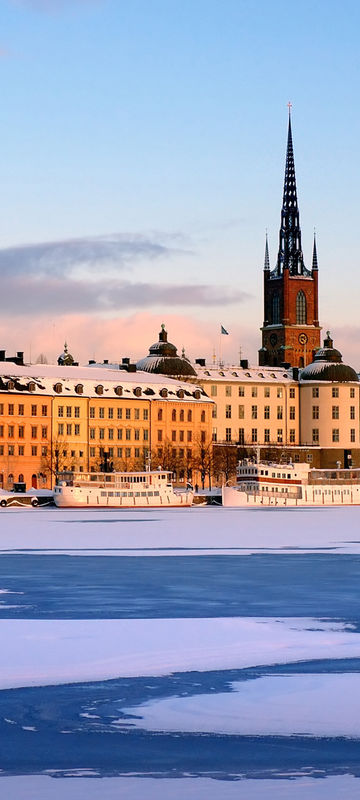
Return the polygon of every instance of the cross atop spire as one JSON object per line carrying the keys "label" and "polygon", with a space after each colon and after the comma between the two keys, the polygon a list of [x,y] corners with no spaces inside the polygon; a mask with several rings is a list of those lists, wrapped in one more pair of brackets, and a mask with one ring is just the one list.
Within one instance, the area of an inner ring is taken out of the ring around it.
{"label": "cross atop spire", "polygon": [[285,269],[289,270],[290,275],[300,275],[309,276],[310,274],[304,264],[301,246],[301,235],[297,197],[296,179],[292,136],[291,117],[290,112],[292,103],[288,103],[289,112],[287,146],[282,208],[281,215],[281,222],[279,238],[279,247],[277,263],[272,277],[277,277],[282,274]]}

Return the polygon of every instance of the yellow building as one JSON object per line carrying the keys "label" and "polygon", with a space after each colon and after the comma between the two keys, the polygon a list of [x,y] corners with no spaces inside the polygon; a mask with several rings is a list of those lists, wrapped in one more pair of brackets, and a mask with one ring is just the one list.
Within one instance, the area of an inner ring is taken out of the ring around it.
{"label": "yellow building", "polygon": [[10,489],[15,481],[25,480],[26,484],[39,487],[50,486],[53,482],[56,471],[65,469],[85,471],[100,469],[105,453],[116,469],[144,469],[150,455],[154,466],[161,465],[175,472],[178,481],[186,481],[198,467],[201,451],[209,446],[211,439],[211,402],[200,388],[161,376],[150,376],[142,372],[132,373],[118,369],[91,367],[34,365],[22,366],[6,362],[0,365],[0,486]]}
{"label": "yellow building", "polygon": [[290,372],[280,368],[238,366],[230,367],[197,365],[196,382],[200,384],[208,395],[214,402],[212,432],[213,442],[238,444],[242,446],[276,445],[285,446],[299,444],[299,384],[292,377]]}
{"label": "yellow building", "polygon": [[360,389],[358,376],[354,369],[342,362],[341,353],[333,347],[333,342],[328,331],[323,347],[318,350],[312,363],[300,373],[300,408],[301,444],[311,449],[313,465],[321,467],[335,467],[339,461],[342,467],[360,466],[359,410],[360,406]]}

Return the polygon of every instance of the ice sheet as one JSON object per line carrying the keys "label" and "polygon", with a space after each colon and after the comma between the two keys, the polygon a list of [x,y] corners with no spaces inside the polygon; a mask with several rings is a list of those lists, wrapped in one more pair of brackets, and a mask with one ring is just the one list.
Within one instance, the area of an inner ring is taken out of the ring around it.
{"label": "ice sheet", "polygon": [[0,552],[50,552],[117,555],[200,555],[219,553],[233,555],[238,552],[244,554],[259,552],[319,552],[360,553],[360,507],[333,508],[225,509],[218,507],[195,507],[190,509],[136,511],[51,509],[0,509]]}
{"label": "ice sheet", "polygon": [[48,800],[139,800],[143,798],[147,800],[196,800],[266,800],[305,800],[359,800],[360,780],[350,775],[323,778],[304,777],[291,780],[213,780],[206,778],[184,778],[162,779],[131,777],[112,778],[78,777],[55,780],[45,776],[0,777],[0,790],[5,800],[39,800],[44,797]]}
{"label": "ice sheet", "polygon": [[351,626],[306,618],[239,618],[170,619],[64,620],[0,620],[0,688],[7,688],[108,679],[119,677],[162,675],[183,671],[229,669],[313,659],[360,658],[360,634],[353,632]]}
{"label": "ice sheet", "polygon": [[[172,731],[251,735],[306,735],[331,737],[344,736],[360,738],[360,673],[342,674],[319,674],[268,676],[245,682],[233,682],[231,693],[204,694],[188,697],[171,697],[123,710],[142,719],[131,719],[131,726],[153,731]],[[112,724],[124,726],[124,719]]]}

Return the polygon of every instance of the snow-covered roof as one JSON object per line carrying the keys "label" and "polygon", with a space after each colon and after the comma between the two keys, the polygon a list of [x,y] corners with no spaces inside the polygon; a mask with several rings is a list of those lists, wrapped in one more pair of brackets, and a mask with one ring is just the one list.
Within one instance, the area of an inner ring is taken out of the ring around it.
{"label": "snow-covered roof", "polygon": [[[137,388],[141,388],[141,395],[138,399],[167,399],[159,394],[164,389],[168,390],[168,399],[195,402],[212,402],[203,391],[202,387],[173,379],[160,375],[141,372],[133,372],[105,367],[60,366],[39,364],[22,366],[9,362],[0,362],[0,392],[20,391],[24,393],[71,396],[80,393],[74,388],[82,385],[81,395],[87,397],[119,398],[116,387],[123,387],[123,398],[134,396]],[[31,392],[27,385],[31,382],[35,383],[35,391]],[[62,392],[57,392],[55,388],[56,384],[62,384]],[[95,389],[99,386],[103,386],[103,393],[101,396]],[[14,389],[7,388],[7,381],[13,381]],[[180,389],[184,394],[183,398],[177,395]],[[196,391],[200,391],[200,397],[193,396]]]}
{"label": "snow-covered roof", "polygon": [[195,363],[196,375],[201,381],[232,382],[257,382],[262,383],[266,382],[275,383],[298,383],[293,379],[291,371],[278,367],[268,367],[250,366],[245,368],[237,366],[227,366],[221,367],[218,365],[200,366]]}

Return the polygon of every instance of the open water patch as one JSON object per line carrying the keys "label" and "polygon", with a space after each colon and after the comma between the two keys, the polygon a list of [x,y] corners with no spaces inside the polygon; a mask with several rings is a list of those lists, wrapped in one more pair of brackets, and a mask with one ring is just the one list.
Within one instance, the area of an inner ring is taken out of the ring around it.
{"label": "open water patch", "polygon": [[352,623],[360,630],[360,602],[358,589],[360,581],[360,556],[341,554],[280,554],[257,553],[250,556],[232,555],[181,556],[133,557],[124,555],[118,558],[107,556],[32,555],[6,554],[0,559],[0,586],[7,592],[16,593],[15,608],[0,606],[0,618],[68,619],[168,618],[258,616],[296,616],[329,618]]}

